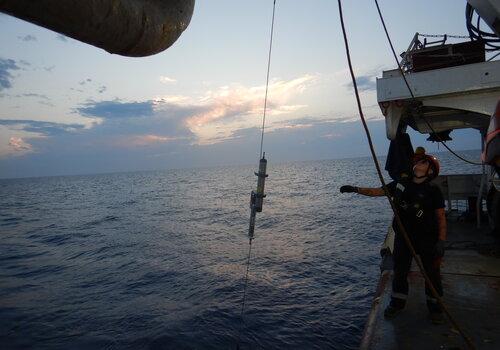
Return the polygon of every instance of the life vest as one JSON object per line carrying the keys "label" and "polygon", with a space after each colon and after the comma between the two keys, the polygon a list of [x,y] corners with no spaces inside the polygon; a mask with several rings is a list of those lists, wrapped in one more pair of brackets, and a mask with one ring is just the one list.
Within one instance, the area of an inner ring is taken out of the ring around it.
{"label": "life vest", "polygon": [[489,164],[496,167],[497,169],[500,168],[500,99],[497,104],[495,113],[492,115],[485,139],[484,140],[484,150],[481,156],[482,161],[487,164]]}

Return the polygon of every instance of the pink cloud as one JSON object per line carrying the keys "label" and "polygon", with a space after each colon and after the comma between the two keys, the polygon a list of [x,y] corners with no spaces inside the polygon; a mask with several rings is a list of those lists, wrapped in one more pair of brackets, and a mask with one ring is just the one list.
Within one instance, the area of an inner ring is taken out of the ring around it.
{"label": "pink cloud", "polygon": [[20,152],[25,153],[34,151],[32,145],[23,140],[22,138],[18,137],[11,137],[8,144],[12,150],[16,152]]}
{"label": "pink cloud", "polygon": [[[225,86],[216,91],[210,91],[199,101],[207,105],[207,110],[191,117],[187,119],[187,127],[194,128],[220,120],[240,115],[259,114],[263,112],[263,107],[265,91],[265,86],[253,87],[247,87],[240,85],[234,85],[232,86]],[[291,112],[303,107],[305,105],[288,105],[287,103],[290,98],[303,92],[316,78],[310,74],[303,77],[297,78],[290,81],[283,81],[277,80],[272,82],[269,87],[267,112],[271,115]]]}
{"label": "pink cloud", "polygon": [[321,138],[332,139],[338,138],[342,136],[341,135],[337,133],[327,133],[329,134],[325,134],[321,136]]}
{"label": "pink cloud", "polygon": [[119,138],[119,139],[112,142],[113,145],[119,147],[142,147],[157,144],[165,143],[181,139],[180,137],[175,137],[165,136],[150,134],[144,135],[136,135],[124,137]]}
{"label": "pink cloud", "polygon": [[167,76],[160,76],[159,78],[160,82],[165,83],[173,83],[177,82],[177,80],[169,77]]}
{"label": "pink cloud", "polygon": [[130,140],[132,145],[137,146],[145,146],[158,143],[163,143],[173,141],[179,139],[175,137],[162,136],[150,134],[147,135],[139,135],[135,136]]}
{"label": "pink cloud", "polygon": [[291,124],[289,125],[285,125],[280,128],[282,129],[298,129],[309,128],[315,126],[312,124]]}
{"label": "pink cloud", "polygon": [[[228,129],[227,124],[233,122],[239,118],[260,116],[263,112],[265,90],[265,86],[248,87],[238,84],[234,84],[230,86],[224,86],[214,91],[208,91],[197,103],[202,111],[194,115],[188,117],[185,122],[190,131],[196,134],[200,140],[200,143],[207,143],[218,142],[216,137],[214,128],[223,129]],[[268,92],[267,115],[272,116],[291,113],[303,108],[307,105],[290,104],[289,102],[304,91],[317,80],[317,77],[312,75],[306,75],[289,81],[275,80],[270,83]],[[223,138],[230,137],[230,129]]]}

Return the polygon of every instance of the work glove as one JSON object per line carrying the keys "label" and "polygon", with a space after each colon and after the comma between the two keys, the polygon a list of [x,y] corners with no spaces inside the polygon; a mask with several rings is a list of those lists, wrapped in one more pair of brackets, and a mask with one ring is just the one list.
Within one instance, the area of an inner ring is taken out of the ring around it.
{"label": "work glove", "polygon": [[340,192],[343,193],[350,193],[355,192],[353,193],[358,193],[358,187],[347,185],[345,185],[340,187]]}
{"label": "work glove", "polygon": [[445,241],[443,240],[438,240],[434,248],[434,253],[435,257],[441,258],[444,256],[445,250]]}

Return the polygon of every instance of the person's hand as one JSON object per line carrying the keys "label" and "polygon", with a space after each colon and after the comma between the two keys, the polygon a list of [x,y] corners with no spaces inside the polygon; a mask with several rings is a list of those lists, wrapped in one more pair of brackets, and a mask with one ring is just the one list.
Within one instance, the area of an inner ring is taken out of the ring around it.
{"label": "person's hand", "polygon": [[352,192],[356,193],[358,192],[358,188],[354,186],[346,185],[340,187],[340,192],[343,193],[352,193]]}
{"label": "person's hand", "polygon": [[434,248],[434,253],[435,257],[441,258],[444,256],[445,250],[445,241],[441,240],[438,240]]}

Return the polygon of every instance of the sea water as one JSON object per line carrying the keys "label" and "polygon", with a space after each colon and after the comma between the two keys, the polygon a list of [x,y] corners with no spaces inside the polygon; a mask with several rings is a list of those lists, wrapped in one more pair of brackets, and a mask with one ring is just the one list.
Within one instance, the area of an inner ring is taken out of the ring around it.
{"label": "sea water", "polygon": [[[339,193],[340,185],[379,186],[371,158],[364,158],[275,164],[270,157],[263,213],[258,214],[250,264],[244,324],[240,318],[248,246],[249,192],[256,187],[256,166],[242,166],[93,175],[0,180],[0,343],[2,349],[36,348],[42,349],[234,349],[241,330],[241,349],[354,349],[358,346],[379,274],[379,250],[392,217],[386,199]],[[468,166],[446,154],[441,154],[443,173],[472,173],[481,171],[480,167]],[[465,152],[466,157],[478,159],[478,152]]]}

